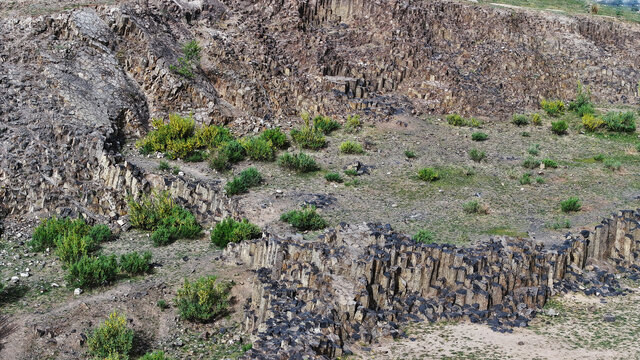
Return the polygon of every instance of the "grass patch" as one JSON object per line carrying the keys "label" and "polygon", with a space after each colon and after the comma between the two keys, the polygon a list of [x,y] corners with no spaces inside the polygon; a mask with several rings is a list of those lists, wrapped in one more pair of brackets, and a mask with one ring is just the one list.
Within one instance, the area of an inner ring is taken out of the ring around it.
{"label": "grass patch", "polygon": [[526,238],[530,235],[526,232],[523,232],[515,230],[510,228],[499,227],[495,227],[486,231],[485,233],[489,235],[498,236],[505,236],[517,238]]}
{"label": "grass patch", "polygon": [[246,219],[239,221],[237,221],[231,218],[227,218],[217,224],[211,233],[211,242],[217,246],[222,247],[226,247],[228,243],[232,242],[235,243],[247,240],[259,238],[262,234],[262,230],[258,226],[251,223]]}
{"label": "grass patch", "polygon": [[296,154],[284,153],[278,160],[278,164],[282,167],[286,169],[293,170],[300,173],[306,173],[316,171],[320,169],[316,162],[312,157],[308,155],[303,153]]}
{"label": "grass patch", "polygon": [[259,171],[255,167],[250,167],[250,168],[243,170],[238,176],[234,177],[232,181],[228,182],[225,186],[225,190],[228,196],[236,195],[248,192],[250,188],[257,186],[261,184],[263,180],[263,178]]}
{"label": "grass patch", "polygon": [[204,323],[211,321],[227,313],[229,305],[230,292],[234,284],[228,281],[218,281],[217,276],[205,276],[198,279],[194,282],[191,282],[186,279],[182,288],[178,290],[175,300],[174,300],[181,318],[186,320]]}
{"label": "grass patch", "polygon": [[300,231],[315,230],[321,230],[328,226],[328,223],[316,212],[316,208],[313,206],[306,206],[299,210],[292,210],[281,215],[280,220],[284,222],[288,223],[298,230]]}

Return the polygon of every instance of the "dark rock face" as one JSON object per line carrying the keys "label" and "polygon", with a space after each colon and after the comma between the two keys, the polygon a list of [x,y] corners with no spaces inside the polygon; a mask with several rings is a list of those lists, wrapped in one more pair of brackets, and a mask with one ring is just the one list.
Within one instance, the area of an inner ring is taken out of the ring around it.
{"label": "dark rock face", "polygon": [[568,238],[563,244],[547,249],[528,240],[499,239],[490,241],[473,248],[460,248],[449,245],[426,245],[413,243],[408,237],[392,232],[389,227],[373,226],[356,228],[347,226],[326,232],[314,242],[301,244],[288,239],[268,238],[231,245],[224,251],[228,261],[240,261],[256,269],[256,278],[251,298],[246,307],[246,330],[256,332],[258,340],[248,358],[332,358],[346,353],[351,342],[370,342],[381,336],[399,336],[398,324],[408,321],[464,320],[485,323],[496,331],[509,331],[513,327],[525,326],[553,293],[567,291],[583,291],[588,295],[610,296],[624,295],[614,274],[586,264],[605,260],[617,263],[620,271],[625,271],[636,277],[640,258],[640,212],[622,211],[603,222],[594,231]]}

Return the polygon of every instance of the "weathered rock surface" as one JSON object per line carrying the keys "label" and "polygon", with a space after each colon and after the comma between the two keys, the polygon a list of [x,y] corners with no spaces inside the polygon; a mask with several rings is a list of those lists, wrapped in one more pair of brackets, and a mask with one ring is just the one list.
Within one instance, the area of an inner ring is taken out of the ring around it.
{"label": "weathered rock surface", "polygon": [[560,291],[582,291],[586,294],[603,296],[624,295],[613,273],[590,266],[590,272],[585,269],[587,264],[608,261],[617,262],[619,271],[629,271],[637,278],[640,262],[640,211],[621,211],[596,227],[594,232],[585,231],[578,236],[571,236],[561,245],[545,248],[528,240],[496,239],[469,249],[437,244],[417,244],[407,237],[393,232],[388,226],[341,227],[327,232],[315,241],[306,243],[273,237],[231,245],[224,252],[229,262],[241,262],[256,269],[256,278],[251,298],[247,304],[245,328],[256,333],[258,340],[248,358],[298,358],[305,356],[316,358],[332,358],[349,352],[349,345],[358,342],[367,343],[384,336],[399,336],[398,324],[408,321],[466,320],[486,323],[496,331],[508,331],[510,327],[526,326],[533,315],[543,307],[550,295]]}

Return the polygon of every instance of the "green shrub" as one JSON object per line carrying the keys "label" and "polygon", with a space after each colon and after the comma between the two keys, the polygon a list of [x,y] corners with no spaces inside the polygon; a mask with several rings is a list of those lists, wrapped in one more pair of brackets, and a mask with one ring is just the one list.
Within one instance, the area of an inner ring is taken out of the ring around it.
{"label": "green shrub", "polygon": [[586,114],[582,116],[582,122],[585,129],[590,132],[594,132],[601,128],[605,123],[602,119],[591,114]]}
{"label": "green shrub", "polygon": [[197,147],[199,148],[206,147],[211,148],[215,148],[225,143],[235,141],[232,135],[228,129],[222,126],[212,125],[207,125],[209,126],[204,126],[195,130],[194,135]]}
{"label": "green shrub", "polygon": [[476,149],[473,149],[469,151],[469,155],[472,160],[476,162],[481,162],[482,160],[486,159],[486,154],[484,151],[480,151]]}
{"label": "green shrub", "polygon": [[71,234],[82,236],[88,235],[89,228],[82,218],[74,220],[67,218],[58,219],[57,217],[52,217],[48,219],[42,220],[38,227],[34,231],[29,246],[35,251],[43,251],[47,248],[53,248],[55,245],[58,239]]}
{"label": "green shrub", "polygon": [[89,231],[88,236],[92,238],[96,244],[98,244],[109,241],[113,238],[113,234],[108,226],[103,224],[99,224],[91,227]]}
{"label": "green shrub", "polygon": [[340,124],[336,121],[335,121],[328,117],[321,116],[317,116],[313,118],[313,124],[314,128],[320,131],[325,134],[329,134],[335,130],[340,129]]}
{"label": "green shrub", "polygon": [[289,145],[289,143],[286,135],[278,126],[277,128],[269,129],[263,131],[260,137],[269,142],[270,141],[275,148],[280,149],[286,149]]}
{"label": "green shrub", "polygon": [[407,158],[411,159],[416,157],[416,156],[415,152],[408,150],[407,149],[404,153]]}
{"label": "green shrub", "polygon": [[152,254],[146,250],[141,256],[138,252],[133,252],[126,254],[121,255],[120,260],[120,270],[132,276],[137,275],[143,274],[147,273],[151,271],[151,264]]}
{"label": "green shrub", "polygon": [[343,180],[339,173],[329,173],[325,175],[325,179],[330,182],[342,183],[343,181]]}
{"label": "green shrub", "polygon": [[171,169],[171,168],[168,162],[163,160],[162,159],[159,163],[158,169],[162,171],[167,171]]}
{"label": "green shrub", "polygon": [[272,143],[260,137],[250,137],[250,138],[241,139],[241,143],[245,150],[247,156],[253,160],[260,161],[273,161],[275,158],[275,149]]}
{"label": "green shrub", "polygon": [[414,235],[412,239],[416,242],[420,243],[429,244],[433,243],[435,240],[435,235],[430,231],[422,229],[423,230],[420,230]]}
{"label": "green shrub", "polygon": [[608,130],[614,132],[621,132],[628,133],[635,132],[636,128],[635,119],[635,114],[632,112],[609,112],[604,116],[603,120]]}
{"label": "green shrub", "polygon": [[440,177],[439,174],[436,169],[429,167],[425,168],[423,168],[418,171],[418,178],[421,180],[429,182],[437,181]]}
{"label": "green shrub", "polygon": [[556,168],[558,167],[558,163],[555,161],[551,159],[543,159],[542,162],[544,164],[545,168]]}
{"label": "green shrub", "polygon": [[518,126],[524,126],[529,124],[529,120],[526,115],[522,114],[514,114],[512,118],[512,123]]}
{"label": "green shrub", "polygon": [[168,192],[154,193],[150,196],[146,194],[142,195],[140,199],[136,200],[132,197],[128,197],[128,202],[130,222],[133,227],[149,231],[153,231],[151,238],[156,246],[166,245],[180,238],[196,238],[200,233],[202,229],[191,212],[175,204],[169,196]]}
{"label": "green shrub", "polygon": [[118,273],[118,263],[115,255],[107,256],[101,255],[96,257],[86,256],[82,257],[76,262],[69,265],[67,277],[67,281],[75,287],[86,288],[91,288],[106,285],[116,280]]}
{"label": "green shrub", "polygon": [[472,118],[466,119],[461,116],[458,114],[451,114],[446,116],[448,124],[455,126],[464,127],[462,126],[474,127],[478,128],[482,125],[480,121],[474,118]]}
{"label": "green shrub", "polygon": [[551,116],[555,117],[563,114],[565,109],[565,106],[563,102],[559,100],[551,101],[543,99],[540,103],[540,105],[545,112],[550,116]]}
{"label": "green shrub", "polygon": [[94,330],[90,334],[87,339],[89,353],[97,358],[105,358],[115,354],[120,355],[122,359],[127,359],[133,349],[134,334],[133,330],[127,327],[127,320],[125,316],[121,315],[114,311],[110,314],[108,319],[101,324]]}
{"label": "green shrub", "polygon": [[640,152],[640,143],[636,144],[636,151],[639,152]]}
{"label": "green shrub", "polygon": [[87,236],[81,236],[77,234],[71,233],[56,239],[56,254],[65,265],[68,266],[78,261],[83,257],[88,255],[96,250],[97,250],[97,245],[91,237]]}
{"label": "green shrub", "polygon": [[532,180],[531,179],[531,174],[529,173],[524,173],[520,179],[519,178],[519,183],[522,185],[526,185],[531,184]]}
{"label": "green shrub", "polygon": [[542,125],[542,117],[537,113],[533,113],[531,116],[531,120],[533,124],[533,125],[538,126]]}
{"label": "green shrub", "polygon": [[538,144],[533,144],[528,148],[527,152],[531,155],[533,155],[535,156],[539,155],[540,147],[540,145]]}
{"label": "green shrub", "polygon": [[358,143],[353,141],[346,141],[341,143],[340,147],[340,151],[345,154],[360,154],[364,153],[364,151],[361,144]]}
{"label": "green shrub", "polygon": [[559,219],[561,220],[556,220],[556,221],[550,224],[547,224],[547,227],[555,230],[562,229],[566,228],[567,229],[571,227],[571,224],[569,220],[567,219]]}
{"label": "green shrub", "polygon": [[352,133],[356,132],[360,129],[361,125],[360,116],[358,115],[349,115],[347,118],[345,125],[345,131]]}
{"label": "green shrub", "polygon": [[608,169],[614,171],[620,170],[622,165],[620,161],[617,161],[612,159],[608,159],[604,161],[604,166]]}
{"label": "green shrub", "polygon": [[[210,168],[217,170],[215,171],[223,172],[227,170],[231,167],[231,162],[230,164],[229,157],[223,152],[219,150],[209,156],[209,164]],[[244,152],[244,147],[243,150]]]}
{"label": "green shrub", "polygon": [[184,161],[187,162],[201,162],[205,160],[205,154],[201,151],[195,150],[197,151],[194,151],[189,155],[185,157]]}
{"label": "green shrub", "polygon": [[575,100],[569,103],[568,107],[569,111],[575,111],[579,117],[583,117],[586,114],[593,114],[595,111],[592,103],[591,102],[591,93],[589,87],[585,87],[580,83],[578,83],[577,91],[577,95]]}
{"label": "green shrub", "polygon": [[532,169],[536,168],[540,166],[540,161],[531,156],[530,156],[526,158],[523,163],[523,167],[530,169]]}
{"label": "green shrub", "polygon": [[570,197],[569,199],[565,200],[560,203],[562,212],[576,212],[580,210],[582,206],[581,202],[578,197]]}
{"label": "green shrub", "polygon": [[358,176],[358,172],[354,169],[346,169],[345,171],[344,169],[344,174],[350,176]]}
{"label": "green shrub", "polygon": [[226,247],[228,243],[232,242],[236,243],[241,241],[259,238],[262,234],[262,230],[258,226],[251,223],[246,219],[239,221],[237,221],[231,218],[227,218],[217,224],[216,225],[211,233],[211,239],[212,243],[220,247]]}
{"label": "green shrub", "polygon": [[480,132],[474,132],[472,135],[472,140],[475,141],[484,141],[488,139],[488,135],[486,133]]}
{"label": "green shrub", "polygon": [[566,133],[568,128],[568,125],[566,121],[562,120],[559,120],[551,123],[552,127],[551,128],[552,132],[558,135],[562,135]]}
{"label": "green shrub", "polygon": [[525,131],[526,132],[522,132],[521,135],[523,137],[530,137],[530,133]]}
{"label": "green shrub", "polygon": [[319,167],[311,156],[303,153],[295,154],[285,153],[278,158],[278,163],[281,167],[303,173],[311,172],[319,170]]}
{"label": "green shrub", "polygon": [[480,202],[476,200],[472,200],[463,204],[463,210],[465,213],[472,214],[484,214],[488,213],[488,208],[480,203]]}
{"label": "green shrub", "polygon": [[168,356],[162,351],[156,351],[151,353],[147,353],[138,360],[171,360],[172,358]]}
{"label": "green shrub", "polygon": [[280,220],[287,223],[291,224],[295,228],[301,231],[312,230],[319,230],[324,228],[328,225],[326,221],[316,212],[316,208],[313,206],[306,206],[299,210],[293,210],[285,213],[281,215]]}
{"label": "green shrub", "polygon": [[228,182],[225,186],[225,190],[228,196],[231,196],[239,194],[246,193],[250,187],[254,187],[259,185],[263,180],[262,176],[256,168],[252,167],[241,172],[238,176],[234,177],[232,181]]}
{"label": "green shrub", "polygon": [[539,184],[543,184],[545,183],[545,179],[543,177],[539,176],[538,175],[535,179],[536,183]]}
{"label": "green shrub", "polygon": [[192,283],[185,279],[183,287],[177,291],[177,295],[175,299],[175,303],[181,318],[191,321],[204,322],[210,321],[227,312],[229,305],[230,292],[233,286],[233,282],[223,281],[217,281],[217,276],[204,276]]}
{"label": "green shrub", "polygon": [[160,309],[164,310],[169,308],[169,304],[163,299],[161,299],[157,301],[157,305]]}
{"label": "green shrub", "polygon": [[193,78],[194,75],[193,72],[194,67],[197,66],[200,60],[200,54],[201,48],[196,40],[191,40],[183,45],[182,51],[184,56],[178,58],[178,65],[172,65],[174,64],[169,65],[170,70],[173,71],[186,78]]}
{"label": "green shrub", "polygon": [[593,157],[593,158],[595,161],[600,162],[604,161],[605,158],[603,154],[598,154]]}
{"label": "green shrub", "polygon": [[315,150],[322,148],[326,146],[326,140],[323,132],[310,124],[310,119],[308,114],[303,114],[304,125],[299,129],[292,129],[290,133],[293,141],[303,148]]}

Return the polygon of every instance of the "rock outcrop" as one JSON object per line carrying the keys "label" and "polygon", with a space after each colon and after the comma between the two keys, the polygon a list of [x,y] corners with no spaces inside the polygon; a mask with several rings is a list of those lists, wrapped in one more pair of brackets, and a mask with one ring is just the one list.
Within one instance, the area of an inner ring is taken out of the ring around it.
{"label": "rock outcrop", "polygon": [[384,336],[399,336],[399,324],[408,321],[466,320],[486,323],[496,331],[508,331],[510,327],[525,326],[552,294],[566,290],[583,291],[589,295],[611,296],[624,294],[612,272],[599,269],[593,264],[612,262],[619,271],[630,271],[637,279],[640,262],[640,211],[621,211],[596,227],[594,232],[584,231],[579,236],[568,235],[565,243],[548,248],[525,239],[495,239],[472,248],[464,248],[443,244],[417,244],[407,237],[393,232],[388,226],[344,226],[321,235],[316,241],[302,242],[268,236],[258,240],[230,245],[225,251],[225,258],[232,262],[240,262],[255,269],[256,276],[252,295],[246,307],[245,329],[257,334],[257,340],[248,358],[332,358],[349,352],[349,347],[358,341],[368,343]]}

